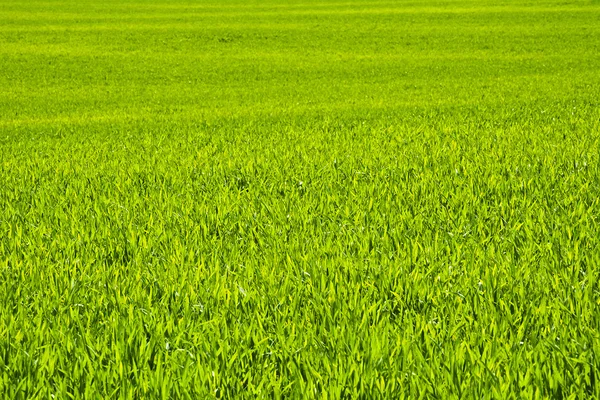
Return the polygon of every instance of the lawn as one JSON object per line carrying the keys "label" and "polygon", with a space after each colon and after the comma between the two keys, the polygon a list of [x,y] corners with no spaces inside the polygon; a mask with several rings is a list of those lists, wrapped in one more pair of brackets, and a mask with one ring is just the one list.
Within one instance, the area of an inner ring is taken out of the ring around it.
{"label": "lawn", "polygon": [[480,0],[332,1],[0,0],[0,392],[4,398],[164,398],[600,398],[600,169],[600,2],[587,0],[505,1]]}

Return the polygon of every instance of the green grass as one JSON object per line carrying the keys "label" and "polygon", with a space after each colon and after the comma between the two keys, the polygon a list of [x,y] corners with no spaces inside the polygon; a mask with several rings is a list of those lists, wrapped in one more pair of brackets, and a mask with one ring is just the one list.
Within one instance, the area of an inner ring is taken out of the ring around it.
{"label": "green grass", "polygon": [[600,283],[600,6],[598,1],[272,1],[30,1],[0,0],[0,392],[4,398],[376,398],[597,398],[600,394]]}

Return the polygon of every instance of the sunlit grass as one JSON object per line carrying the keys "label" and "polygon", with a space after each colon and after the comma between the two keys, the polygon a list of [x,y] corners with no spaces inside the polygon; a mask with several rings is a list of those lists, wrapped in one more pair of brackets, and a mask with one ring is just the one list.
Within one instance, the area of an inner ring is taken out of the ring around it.
{"label": "sunlit grass", "polygon": [[262,398],[281,397],[494,398],[597,398],[599,299],[600,135],[600,8],[597,2],[384,2],[138,2],[0,1],[0,388],[5,398]]}

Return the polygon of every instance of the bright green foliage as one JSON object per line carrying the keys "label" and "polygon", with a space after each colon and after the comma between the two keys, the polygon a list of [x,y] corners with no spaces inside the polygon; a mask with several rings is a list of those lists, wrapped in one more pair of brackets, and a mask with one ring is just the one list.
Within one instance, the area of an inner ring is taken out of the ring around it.
{"label": "bright green foliage", "polygon": [[3,398],[369,398],[597,398],[600,358],[600,3],[596,1],[316,1],[0,0],[0,392]]}

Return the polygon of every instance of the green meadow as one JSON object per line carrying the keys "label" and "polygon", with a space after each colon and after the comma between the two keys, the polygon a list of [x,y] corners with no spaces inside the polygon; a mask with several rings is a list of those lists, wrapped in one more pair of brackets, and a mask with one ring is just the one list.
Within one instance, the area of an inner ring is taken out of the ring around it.
{"label": "green meadow", "polygon": [[248,0],[107,0],[0,0],[0,394],[6,399],[391,398],[598,398],[600,394],[600,1],[590,0],[410,0]]}

